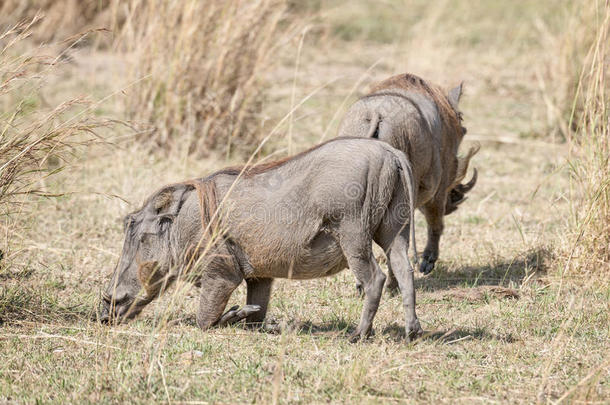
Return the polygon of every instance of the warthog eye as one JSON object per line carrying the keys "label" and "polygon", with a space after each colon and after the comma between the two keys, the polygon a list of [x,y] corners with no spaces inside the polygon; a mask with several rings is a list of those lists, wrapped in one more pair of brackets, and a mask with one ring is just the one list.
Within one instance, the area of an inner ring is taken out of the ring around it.
{"label": "warthog eye", "polygon": [[465,135],[467,132],[467,128],[462,126],[461,128],[462,130],[463,135]]}

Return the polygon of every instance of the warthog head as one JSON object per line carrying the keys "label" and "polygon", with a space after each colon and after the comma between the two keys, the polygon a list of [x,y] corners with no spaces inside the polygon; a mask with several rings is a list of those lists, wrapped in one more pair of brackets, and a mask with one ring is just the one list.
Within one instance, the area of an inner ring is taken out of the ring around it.
{"label": "warthog head", "polygon": [[467,199],[466,194],[473,188],[476,183],[478,175],[476,168],[473,171],[472,178],[467,183],[461,184],[461,183],[466,176],[470,160],[479,150],[481,146],[477,145],[470,148],[466,155],[467,156],[461,156],[457,158],[457,166],[455,178],[450,188],[450,191],[447,197],[445,212],[445,216],[455,211],[461,203]]}
{"label": "warthog head", "polygon": [[118,321],[136,316],[143,308],[147,304],[158,296],[171,280],[170,270],[174,263],[174,257],[172,253],[170,232],[172,224],[182,205],[185,193],[189,189],[187,185],[182,184],[168,186],[154,194],[144,204],[142,208],[126,216],[124,220],[124,229],[125,237],[121,255],[109,284],[103,293],[100,311],[100,321],[105,322]]}

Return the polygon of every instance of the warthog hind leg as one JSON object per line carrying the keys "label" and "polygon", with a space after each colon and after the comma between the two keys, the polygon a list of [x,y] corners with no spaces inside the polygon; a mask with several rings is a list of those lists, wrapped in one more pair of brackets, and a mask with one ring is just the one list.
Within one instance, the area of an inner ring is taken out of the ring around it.
{"label": "warthog hind leg", "polygon": [[423,254],[420,266],[420,272],[424,274],[428,274],[433,270],[439,255],[439,250],[440,238],[443,232],[444,224],[443,222],[444,210],[446,202],[446,194],[443,199],[438,197],[435,200],[425,205],[422,209],[426,219],[428,231],[428,237],[426,247]]}
{"label": "warthog hind leg", "polygon": [[[392,271],[401,293],[403,306],[405,313],[405,329],[407,341],[410,341],[420,336],[423,332],[416,314],[415,307],[416,297],[414,283],[414,271],[408,259],[408,253],[410,232],[408,224],[404,227],[398,222],[393,222],[390,220],[385,220],[375,236],[375,240],[386,252],[388,259],[389,268]],[[400,217],[395,212],[390,211],[390,218]],[[400,209],[400,205],[393,205],[392,210]]]}
{"label": "warthog hind leg", "polygon": [[415,300],[416,302],[414,283],[414,271],[407,257],[409,232],[404,232],[396,237],[389,253],[389,261],[392,262],[392,267],[401,292],[403,304],[405,312],[406,328],[405,327],[407,341],[410,341],[420,336],[423,332],[415,311]]}
{"label": "warthog hind leg", "polygon": [[[355,331],[350,335],[350,341],[354,342],[367,337],[371,334],[372,328],[372,323],[378,308],[386,277],[375,260],[372,251],[372,241],[357,237],[345,237],[340,240],[341,247],[346,258],[349,267],[355,275],[358,283],[362,286],[365,296],[365,301],[363,307],[359,324]],[[362,235],[362,232],[350,232],[351,235]]]}
{"label": "warthog hind leg", "polygon": [[388,260],[387,264],[388,272],[388,279],[386,283],[386,290],[387,290],[391,293],[389,294],[395,295],[399,293],[399,285],[392,268],[391,262]]}
{"label": "warthog hind leg", "polygon": [[[387,265],[388,272],[387,273],[387,280],[385,284],[385,288],[391,295],[395,295],[399,293],[399,287],[391,266],[391,264],[388,260]],[[360,298],[364,298],[364,289],[361,283],[357,281],[356,285],[356,289]]]}
{"label": "warthog hind leg", "polygon": [[359,324],[355,331],[350,335],[350,341],[355,342],[370,336],[372,329],[372,323],[378,309],[381,296],[386,278],[386,276],[381,270],[371,252],[368,260],[364,260],[353,258],[348,260],[348,264],[363,287],[365,300]]}

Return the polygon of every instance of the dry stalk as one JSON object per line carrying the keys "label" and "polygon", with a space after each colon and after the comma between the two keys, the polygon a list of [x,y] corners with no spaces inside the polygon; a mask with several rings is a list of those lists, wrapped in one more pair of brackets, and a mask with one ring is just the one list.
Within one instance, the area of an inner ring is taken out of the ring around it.
{"label": "dry stalk", "polygon": [[[262,77],[271,63],[281,39],[280,28],[285,28],[286,5],[284,0],[228,1],[201,2],[196,0],[177,2],[158,0],[147,2],[135,0],[130,3],[130,10],[119,44],[134,56],[130,73],[133,78],[145,78],[126,99],[128,112],[135,120],[151,127],[151,132],[138,138],[154,147],[204,155],[211,149],[218,149],[228,154],[233,151],[252,151],[260,138],[261,111],[265,87]],[[284,33],[284,39],[292,35]]]}

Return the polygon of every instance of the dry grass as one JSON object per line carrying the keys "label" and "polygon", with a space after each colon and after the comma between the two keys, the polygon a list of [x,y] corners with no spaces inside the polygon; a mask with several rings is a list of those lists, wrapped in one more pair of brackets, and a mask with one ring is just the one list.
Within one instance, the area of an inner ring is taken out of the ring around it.
{"label": "dry grass", "polygon": [[[105,121],[92,119],[89,113],[89,101],[84,98],[71,99],[54,106],[42,105],[41,88],[45,86],[45,81],[56,67],[58,58],[52,58],[44,55],[44,49],[40,48],[21,53],[24,43],[41,19],[37,16],[28,23],[18,23],[0,35],[0,105],[2,109],[0,115],[0,202],[3,219],[23,211],[23,204],[32,194],[48,196],[56,195],[58,190],[47,190],[44,186],[44,180],[62,170],[64,165],[78,150],[98,139],[95,130],[109,123]],[[11,227],[9,231],[18,233],[18,229]]]}
{"label": "dry grass", "polygon": [[570,153],[568,161],[572,178],[569,197],[572,204],[572,231],[568,232],[561,257],[564,270],[590,276],[590,273],[607,274],[610,267],[610,178],[609,143],[610,129],[608,97],[610,90],[609,70],[610,54],[607,45],[610,26],[610,4],[593,0],[582,7],[575,3],[560,9],[566,16],[565,21],[566,29],[554,33],[541,21],[536,22],[544,43],[551,51],[545,56],[545,68],[537,73],[544,102],[547,107],[547,121],[554,140],[557,133],[568,142]]}
{"label": "dry grass", "polygon": [[570,261],[575,258],[578,263],[573,267],[578,271],[600,273],[604,276],[610,275],[610,104],[608,100],[610,93],[610,51],[608,44],[610,37],[610,4],[591,4],[589,6],[596,18],[591,26],[593,37],[586,56],[583,62],[567,126],[570,130],[569,139],[572,154],[570,160],[573,178],[572,199],[575,203],[574,208],[575,223],[577,232],[572,241],[566,268],[570,268]]}
{"label": "dry grass", "polygon": [[[277,281],[268,315],[286,327],[278,336],[234,326],[201,333],[194,322],[198,291],[181,282],[133,322],[113,328],[92,321],[95,305],[121,250],[122,234],[120,219],[160,185],[203,175],[235,161],[213,153],[204,159],[183,152],[166,154],[135,142],[123,142],[116,151],[90,147],[83,158],[47,185],[47,190],[85,190],[90,192],[32,201],[32,210],[40,211],[21,232],[18,260],[0,262],[0,354],[0,401],[28,402],[309,403],[606,403],[610,397],[610,288],[605,271],[585,272],[589,267],[606,265],[602,255],[583,255],[594,245],[592,227],[602,223],[599,216],[583,215],[575,227],[574,212],[603,212],[602,185],[604,138],[604,94],[601,90],[599,58],[582,59],[569,78],[547,71],[548,62],[564,58],[545,44],[582,15],[566,13],[581,3],[563,0],[552,6],[535,0],[507,2],[463,1],[440,3],[417,0],[391,0],[373,8],[368,2],[335,1],[303,8],[316,11],[318,25],[302,37],[301,45],[281,49],[277,67],[263,73],[274,80],[262,100],[261,114],[278,123],[297,105],[296,113],[273,133],[270,146],[301,150],[334,133],[343,109],[373,81],[407,70],[447,86],[466,80],[462,107],[468,132],[464,147],[478,140],[483,148],[473,161],[481,176],[469,200],[448,218],[438,268],[429,276],[416,278],[419,317],[428,336],[412,345],[405,344],[400,298],[384,294],[375,323],[376,336],[353,346],[345,337],[355,326],[362,306],[349,271],[334,277],[303,282]],[[74,91],[109,94],[132,83],[135,76],[122,75],[127,55],[82,49],[51,84],[62,94]],[[550,78],[583,84],[579,93],[586,100],[566,143],[554,143],[564,136],[548,129],[567,116]],[[120,113],[124,100],[110,99],[100,109]],[[245,288],[239,287],[229,305],[244,304]],[[604,42],[579,37],[574,39],[600,50]],[[424,218],[417,218],[418,241],[424,240]],[[547,120],[550,104],[562,112]],[[568,271],[564,271],[572,246],[576,246]]]}
{"label": "dry grass", "polygon": [[123,35],[123,44],[133,55],[130,71],[131,79],[139,82],[129,94],[126,106],[133,120],[152,126],[151,131],[141,136],[141,140],[151,143],[163,150],[173,149],[202,156],[207,154],[210,149],[218,149],[228,154],[232,151],[253,151],[259,141],[263,120],[261,110],[265,86],[262,77],[274,57],[280,42],[289,38],[284,21],[286,5],[283,0],[231,1],[216,1],[206,2],[188,0],[183,2],[160,1],[145,2],[133,1]]}
{"label": "dry grass", "polygon": [[0,5],[0,29],[5,29],[11,26],[17,21],[29,21],[39,14],[45,17],[32,32],[32,38],[37,42],[61,41],[85,31],[102,28],[113,29],[117,27],[122,23],[120,2],[116,0],[4,0]]}

